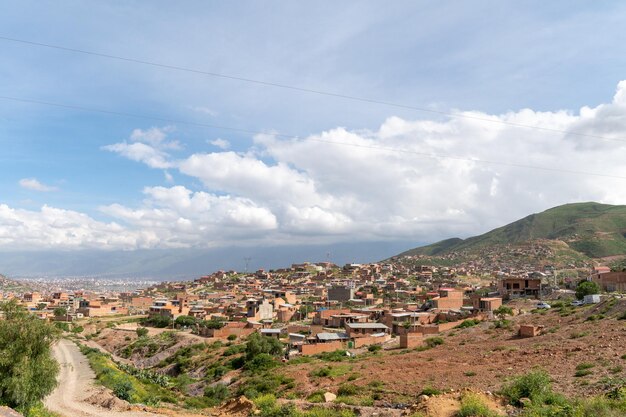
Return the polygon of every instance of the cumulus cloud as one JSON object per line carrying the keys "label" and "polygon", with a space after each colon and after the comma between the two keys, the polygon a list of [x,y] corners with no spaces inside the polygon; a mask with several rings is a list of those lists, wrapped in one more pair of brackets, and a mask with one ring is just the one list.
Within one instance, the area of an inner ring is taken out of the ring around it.
{"label": "cumulus cloud", "polygon": [[45,185],[35,178],[26,178],[18,180],[19,185],[23,188],[36,191],[45,192],[58,191],[58,188],[53,186]]}
{"label": "cumulus cloud", "polygon": [[[195,152],[174,159],[165,130],[134,131],[129,141],[104,148],[151,167],[174,171],[202,185],[199,192],[182,186],[144,188],[144,203],[134,207],[114,203],[100,210],[115,221],[103,224],[79,213],[55,216],[55,209],[47,207],[40,212],[15,211],[5,206],[0,213],[1,238],[33,240],[38,231],[54,242],[85,242],[85,246],[154,247],[211,246],[247,242],[296,243],[348,240],[429,240],[480,233],[535,212],[568,202],[595,201],[616,204],[626,204],[626,166],[622,161],[626,146],[626,82],[620,83],[612,101],[595,107],[584,107],[577,112],[567,111],[540,112],[528,108],[494,116],[476,111],[458,112],[463,116],[444,120],[409,120],[391,116],[376,130],[354,130],[335,128],[300,139],[287,139],[269,134],[255,136],[253,149],[242,151]],[[599,176],[573,173],[577,171],[600,174]],[[529,130],[521,125],[541,127]]]}
{"label": "cumulus cloud", "polygon": [[230,148],[230,143],[229,141],[224,139],[219,138],[208,142],[211,144],[221,149],[225,150]]}
{"label": "cumulus cloud", "polygon": [[165,169],[169,168],[173,165],[169,162],[170,156],[169,151],[182,149],[178,140],[167,140],[167,135],[173,131],[173,128],[168,126],[163,128],[151,128],[146,130],[134,129],[130,136],[130,143],[126,141],[105,146],[101,149],[119,154],[131,160],[144,163],[152,168]]}

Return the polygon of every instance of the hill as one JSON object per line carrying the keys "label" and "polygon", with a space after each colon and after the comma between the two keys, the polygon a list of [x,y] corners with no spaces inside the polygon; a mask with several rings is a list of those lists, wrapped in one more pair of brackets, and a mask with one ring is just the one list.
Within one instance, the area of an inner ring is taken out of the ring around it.
{"label": "hill", "polygon": [[626,206],[601,204],[592,202],[562,205],[524,218],[481,235],[465,239],[454,238],[445,240],[429,245],[413,249],[402,253],[397,256],[439,256],[457,252],[471,253],[500,245],[522,244],[537,240],[559,241],[565,243],[570,249],[590,258],[600,258],[626,254]]}

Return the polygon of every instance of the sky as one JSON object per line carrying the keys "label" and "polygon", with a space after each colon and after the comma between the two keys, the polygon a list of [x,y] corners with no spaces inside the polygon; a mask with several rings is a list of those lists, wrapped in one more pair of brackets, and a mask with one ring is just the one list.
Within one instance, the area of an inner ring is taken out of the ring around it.
{"label": "sky", "polygon": [[0,2],[0,251],[128,251],[274,247],[347,244],[383,244],[394,248],[474,235],[560,204],[583,201],[626,204],[626,53],[626,5],[622,2],[403,1],[235,2],[140,2],[30,1]]}

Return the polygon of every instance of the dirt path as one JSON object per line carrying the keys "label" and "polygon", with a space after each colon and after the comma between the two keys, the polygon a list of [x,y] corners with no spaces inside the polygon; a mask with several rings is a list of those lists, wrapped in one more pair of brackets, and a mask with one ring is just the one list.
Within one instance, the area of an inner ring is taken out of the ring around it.
{"label": "dirt path", "polygon": [[94,385],[95,375],[89,366],[87,359],[79,350],[75,344],[67,340],[60,340],[53,348],[53,353],[60,365],[59,384],[52,394],[45,399],[45,404],[47,408],[66,417],[99,417],[104,415],[114,417],[156,417],[156,414],[137,411],[130,411],[120,412],[104,409],[85,402],[85,400],[102,389]]}

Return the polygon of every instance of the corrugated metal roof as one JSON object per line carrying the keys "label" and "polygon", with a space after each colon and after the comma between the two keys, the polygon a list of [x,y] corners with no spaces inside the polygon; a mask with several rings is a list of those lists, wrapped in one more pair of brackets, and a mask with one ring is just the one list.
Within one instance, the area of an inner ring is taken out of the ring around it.
{"label": "corrugated metal roof", "polygon": [[324,341],[335,340],[348,339],[348,335],[345,333],[340,333],[324,332],[322,333],[318,333],[316,336],[318,340],[326,340]]}
{"label": "corrugated metal roof", "polygon": [[283,329],[261,329],[261,333],[277,334],[282,332],[280,331]]}
{"label": "corrugated metal roof", "polygon": [[347,326],[354,329],[390,329],[385,325],[381,323],[346,323],[346,327]]}

